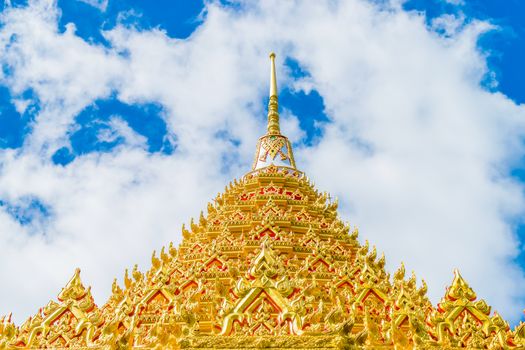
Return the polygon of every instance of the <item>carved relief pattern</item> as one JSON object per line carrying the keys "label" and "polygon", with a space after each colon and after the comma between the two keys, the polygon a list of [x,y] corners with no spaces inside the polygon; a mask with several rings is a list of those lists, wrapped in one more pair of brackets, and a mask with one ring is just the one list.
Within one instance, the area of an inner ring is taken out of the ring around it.
{"label": "carved relief pattern", "polygon": [[286,143],[286,138],[282,136],[278,135],[268,135],[270,136],[263,137],[261,141],[261,146],[265,152],[258,158],[265,163],[268,154],[272,160],[279,154],[283,161],[288,159],[288,156],[282,150]]}
{"label": "carved relief pattern", "polygon": [[99,307],[95,305],[89,289],[82,285],[78,269],[56,301],[52,301],[20,326],[13,325],[9,316],[0,319],[0,349],[52,349],[67,348],[86,349],[271,348],[405,349],[502,349],[525,347],[525,324],[511,331],[509,325],[482,300],[477,300],[476,295],[457,271],[451,286],[436,308],[428,300],[424,281],[418,282],[413,274],[407,279],[403,265],[391,277],[385,270],[385,258],[367,243],[360,245],[357,240],[358,232],[337,218],[337,201],[331,201],[326,193],[319,193],[302,173],[290,169],[271,166],[232,182],[209,206],[207,212],[182,229],[183,240],[178,249],[172,244],[152,254],[150,269],[143,274],[137,267],[125,272],[123,286],[113,283],[112,294],[107,303]]}

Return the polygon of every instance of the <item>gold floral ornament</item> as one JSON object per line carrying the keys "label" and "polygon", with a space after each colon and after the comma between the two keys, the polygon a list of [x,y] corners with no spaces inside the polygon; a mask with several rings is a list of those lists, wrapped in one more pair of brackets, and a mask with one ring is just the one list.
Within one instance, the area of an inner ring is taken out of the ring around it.
{"label": "gold floral ornament", "polygon": [[16,337],[9,346],[3,346],[7,348],[17,347],[38,348],[44,348],[51,347],[55,348],[72,347],[78,347],[94,345],[94,340],[101,332],[100,326],[104,323],[103,316],[95,305],[89,288],[85,288],[80,279],[80,270],[78,268],[74,275],[60,293],[58,297],[59,303],[51,301],[33,317],[28,320],[15,332]]}
{"label": "gold floral ornament", "polygon": [[476,294],[463,278],[457,269],[454,272],[455,277],[442,300],[438,305],[437,310],[433,310],[430,319],[430,323],[435,327],[435,331],[429,333],[438,343],[445,344],[455,347],[478,348],[505,348],[515,343],[512,338],[509,325],[496,312],[491,318],[490,313],[491,309],[484,300],[476,300]]}
{"label": "gold floral ornament", "polygon": [[339,219],[336,202],[326,193],[319,192],[302,172],[296,169],[289,140],[280,134],[274,56],[271,54],[271,83],[267,133],[259,141],[253,170],[228,184],[207,207],[207,211],[182,228],[182,243],[177,247],[172,243],[151,255],[151,268],[144,273],[135,266],[125,272],[122,287],[114,280],[110,299],[102,306],[95,305],[89,288],[82,286],[79,269],[59,294],[57,301],[52,301],[18,327],[9,316],[0,318],[0,349],[145,349],[351,349],[525,349],[525,324],[520,324],[513,332],[505,320],[481,300],[458,272],[440,303],[435,308],[428,299],[426,283],[417,281],[415,274],[407,278],[404,264],[391,277],[385,270],[386,258],[367,242],[362,246],[358,241],[358,231]]}
{"label": "gold floral ornament", "polygon": [[284,151],[283,153],[283,148],[286,144],[286,138],[276,135],[270,135],[261,140],[261,147],[263,151],[259,157],[259,161],[266,162],[269,154],[271,160],[274,160],[279,154],[281,160],[284,161],[288,160],[288,156]]}

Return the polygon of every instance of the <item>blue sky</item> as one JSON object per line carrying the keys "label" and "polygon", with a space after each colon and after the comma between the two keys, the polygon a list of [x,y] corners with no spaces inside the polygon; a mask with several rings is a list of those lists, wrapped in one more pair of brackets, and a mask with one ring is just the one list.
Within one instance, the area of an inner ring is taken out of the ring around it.
{"label": "blue sky", "polygon": [[[46,268],[29,263],[1,276],[2,281],[36,268],[49,282],[49,293],[63,282],[75,266],[82,266],[89,282],[99,285],[94,293],[103,299],[112,278],[136,260],[146,265],[150,252],[170,240],[179,241],[178,227],[201,209],[231,179],[248,171],[256,138],[264,131],[267,83],[267,52],[277,50],[283,131],[293,140],[299,166],[312,175],[321,189],[330,191],[341,199],[341,213],[396,264],[402,260],[440,294],[456,265],[487,298],[515,322],[525,305],[523,284],[525,227],[522,223],[525,174],[523,115],[525,97],[525,3],[519,0],[495,1],[409,0],[398,6],[396,2],[355,0],[331,3],[283,5],[280,12],[271,16],[270,7],[249,2],[86,0],[3,1],[0,34],[2,72],[0,86],[0,227],[14,236],[0,237],[8,245],[6,256],[37,256],[56,268]],[[501,267],[513,272],[501,283],[516,291],[492,292],[483,275],[498,276]],[[434,247],[444,245],[454,246],[454,262],[445,262]],[[26,316],[36,306],[17,300],[13,308]],[[36,296],[28,289],[19,295],[43,305],[50,296]],[[293,23],[290,13],[303,13],[304,33]],[[101,257],[78,253],[87,246],[100,250]],[[16,299],[14,288],[0,293],[0,300]],[[432,258],[425,260],[425,246]],[[0,304],[0,315],[8,307]],[[438,269],[432,261],[441,261]]]}
{"label": "blue sky", "polygon": [[525,68],[522,63],[525,59],[525,24],[523,20],[525,13],[525,5],[522,1],[516,0],[503,1],[487,0],[465,1],[464,5],[460,6],[437,0],[433,1],[425,0],[412,0],[405,3],[404,7],[409,10],[422,11],[426,14],[428,21],[445,13],[462,13],[473,20],[486,20],[498,27],[494,30],[480,38],[479,45],[480,49],[486,52],[489,66],[495,74],[498,84],[494,89],[500,91],[519,103],[523,103],[525,99]]}
{"label": "blue sky", "polygon": [[[485,20],[498,27],[479,38],[478,47],[487,57],[487,63],[494,76],[487,77],[486,88],[495,91],[499,91],[511,98],[517,103],[525,103],[525,24],[522,19],[525,14],[525,4],[518,0],[511,0],[503,2],[492,0],[481,0],[469,1],[459,5],[441,0],[407,0],[403,6],[404,10],[422,12],[428,23],[444,14],[463,14],[469,21]],[[76,27],[76,34],[86,41],[102,45],[110,45],[103,35],[103,31],[112,29],[120,22],[142,29],[158,29],[166,32],[170,37],[183,39],[189,37],[202,22],[205,12],[204,2],[200,1],[161,1],[149,2],[120,0],[108,1],[103,11],[86,1],[57,1],[60,10],[59,27],[62,32],[68,23],[73,23]],[[322,122],[328,120],[324,114],[322,97],[314,90],[309,95],[301,91],[294,93],[285,87],[281,97],[282,105],[289,109],[298,116],[301,126],[306,132],[304,142],[311,143],[319,132],[315,126],[316,122]],[[1,118],[3,127],[0,131],[0,146],[6,148],[16,148],[20,146],[30,127],[32,113],[38,110],[38,104],[24,113],[17,113],[12,103],[12,97],[7,89],[1,88],[0,95],[2,106]],[[145,133],[152,152],[160,151],[169,152],[171,147],[160,147],[159,138],[167,131],[161,119],[155,127],[147,126],[148,131],[140,121],[145,113],[157,119],[160,109],[129,108],[122,115],[136,120],[132,127],[141,134]],[[78,115],[79,123],[85,127],[85,123],[99,115],[103,119],[112,113],[120,113],[126,108],[120,101],[110,100],[96,102],[103,105],[102,110],[96,105]],[[85,135],[90,131],[80,131],[71,136],[80,153],[89,152],[92,146],[94,152],[104,151],[119,144],[117,139],[110,144],[97,145]],[[285,63],[294,77],[302,77],[308,74],[295,59],[289,58]],[[27,6],[27,1],[12,0],[11,6]],[[516,169],[514,173],[521,178],[525,178],[521,169]],[[496,86],[491,83],[494,79],[498,82]],[[31,94],[30,90],[23,94]],[[93,114],[93,109],[99,112]],[[92,117],[87,116],[90,112]]]}
{"label": "blue sky", "polygon": [[[404,7],[409,10],[425,12],[428,21],[445,13],[463,13],[474,20],[486,20],[498,27],[481,37],[478,43],[480,50],[487,55],[487,63],[494,76],[485,81],[485,87],[493,91],[498,91],[509,97],[517,103],[521,104],[525,102],[525,49],[525,7],[525,2],[517,0],[502,1],[492,0],[486,0],[466,1],[464,5],[460,6],[437,0],[433,1],[423,0],[413,0],[405,3]],[[510,171],[520,181],[525,181],[525,158]],[[525,226],[517,221],[516,230],[522,240],[525,240]],[[518,258],[521,265],[525,267],[525,250],[522,250]],[[493,78],[498,82],[494,87],[490,82]]]}
{"label": "blue sky", "polygon": [[[494,76],[486,80],[486,88],[495,91],[500,91],[518,103],[525,103],[525,24],[522,19],[525,14],[525,4],[518,0],[511,0],[503,2],[492,0],[478,0],[459,5],[441,0],[409,0],[403,4],[404,9],[423,13],[428,23],[444,14],[464,15],[470,20],[485,20],[498,27],[481,37],[478,43],[479,49],[487,55],[487,63]],[[77,1],[57,1],[60,10],[59,29],[64,31],[67,24],[75,23],[77,35],[89,42],[104,45],[109,45],[103,35],[103,31],[112,29],[120,22],[142,29],[158,29],[166,32],[170,37],[183,39],[189,37],[202,22],[205,13],[204,3],[200,1],[158,1],[152,2],[117,0],[108,1],[104,11],[87,2]],[[160,147],[158,138],[167,132],[162,123],[162,117],[156,126],[145,126],[139,121],[147,114],[156,119],[161,111],[156,109],[131,108],[125,111],[126,106],[114,99],[104,101],[99,101],[77,116],[81,125],[99,116],[103,119],[112,113],[117,113],[135,120],[132,127],[141,134],[146,133],[151,152],[160,151],[168,152],[171,147]],[[314,90],[309,95],[301,91],[294,93],[285,87],[281,95],[282,105],[298,116],[301,126],[306,132],[304,142],[311,143],[319,132],[315,126],[316,122],[322,122],[328,120],[324,114],[322,97]],[[23,114],[17,113],[11,101],[13,96],[4,87],[0,92],[0,98],[2,102],[2,125],[7,125],[0,132],[0,144],[7,149],[20,147],[31,123],[31,113],[38,109],[38,104]],[[90,131],[79,131],[76,135],[71,135],[80,153],[88,152],[93,146],[93,151],[103,151],[118,145],[118,140],[106,145],[95,145],[95,141],[86,136]],[[294,77],[303,77],[308,74],[294,58],[288,58],[285,63]],[[11,6],[25,6],[27,1],[12,0]],[[523,178],[522,172],[518,168],[514,174]],[[496,86],[490,83],[493,78],[498,82]],[[29,90],[23,94],[32,94]],[[97,104],[103,104],[102,110]]]}

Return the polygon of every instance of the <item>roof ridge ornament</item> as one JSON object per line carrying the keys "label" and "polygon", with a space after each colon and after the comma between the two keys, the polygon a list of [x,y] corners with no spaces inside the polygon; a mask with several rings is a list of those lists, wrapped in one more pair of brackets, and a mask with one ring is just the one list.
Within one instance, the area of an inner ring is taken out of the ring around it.
{"label": "roof ridge ornament", "polygon": [[275,60],[276,55],[273,52],[269,54],[270,60],[270,84],[268,110],[267,133],[260,138],[257,144],[255,157],[252,169],[254,171],[273,165],[279,167],[288,168],[296,170],[296,167],[291,144],[287,137],[281,134],[279,122],[277,81],[276,77]]}

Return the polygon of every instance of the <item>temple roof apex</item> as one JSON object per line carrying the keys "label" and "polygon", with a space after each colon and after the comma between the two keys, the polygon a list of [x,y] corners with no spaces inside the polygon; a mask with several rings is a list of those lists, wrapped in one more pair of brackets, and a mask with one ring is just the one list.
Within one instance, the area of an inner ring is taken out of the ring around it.
{"label": "temple roof apex", "polygon": [[272,165],[286,167],[296,169],[291,143],[286,136],[282,135],[280,130],[279,115],[278,94],[275,63],[276,54],[272,52],[269,56],[270,58],[270,83],[266,134],[259,138],[256,149],[255,157],[252,169],[254,171]]}

